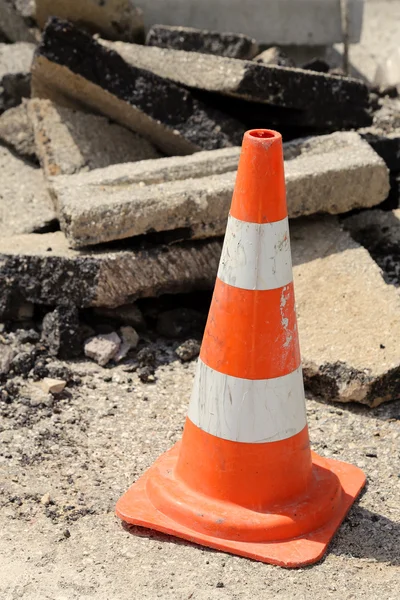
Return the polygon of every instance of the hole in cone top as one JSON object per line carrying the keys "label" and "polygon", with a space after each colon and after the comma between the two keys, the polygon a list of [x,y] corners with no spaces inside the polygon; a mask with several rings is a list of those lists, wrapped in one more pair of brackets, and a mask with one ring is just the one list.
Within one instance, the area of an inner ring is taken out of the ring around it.
{"label": "hole in cone top", "polygon": [[255,129],[257,130],[251,130],[248,132],[250,136],[257,138],[267,139],[274,138],[278,139],[282,136],[277,132],[272,130],[259,129]]}

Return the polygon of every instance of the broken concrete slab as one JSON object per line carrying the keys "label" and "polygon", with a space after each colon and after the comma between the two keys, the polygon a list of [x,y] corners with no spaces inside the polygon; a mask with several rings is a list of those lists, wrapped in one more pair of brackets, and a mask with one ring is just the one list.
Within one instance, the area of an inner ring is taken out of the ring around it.
{"label": "broken concrete slab", "polygon": [[131,0],[87,0],[83,2],[79,0],[36,0],[36,20],[43,29],[49,17],[54,16],[70,21],[92,33],[100,33],[108,39],[131,41],[144,41],[143,13],[141,9],[137,8],[136,3]]}
{"label": "broken concrete slab", "polygon": [[[368,87],[358,79],[313,72],[295,68],[290,68],[267,65],[250,61],[242,61],[218,56],[124,43],[99,40],[103,45],[116,51],[127,63],[136,68],[145,69],[161,77],[165,77],[181,85],[197,90],[245,100],[251,102],[268,104],[301,111],[308,115],[311,124],[316,122],[317,116],[320,123],[332,121],[336,118],[343,123],[361,127],[372,123],[372,118],[368,111],[369,107]],[[251,105],[247,108],[251,113]]]}
{"label": "broken concrete slab", "polygon": [[103,117],[61,107],[48,100],[32,99],[28,104],[28,113],[33,129],[37,155],[46,176],[52,176],[62,174],[71,174],[103,167],[117,163],[131,162],[160,157],[160,154],[152,144],[140,136],[114,123]]}
{"label": "broken concrete slab", "polygon": [[[116,166],[86,174],[52,179],[51,191],[61,226],[72,247],[81,247],[144,234],[155,231],[185,230],[186,237],[201,238],[223,235],[233,191],[240,148],[232,148],[186,157],[173,157],[122,166]],[[388,172],[382,160],[359,135],[353,132],[342,132],[329,135],[299,140],[284,145],[287,194],[289,216],[294,217],[321,212],[342,213],[358,207],[370,207],[385,199],[389,188]]]}
{"label": "broken concrete slab", "polygon": [[30,97],[30,71],[35,45],[22,42],[14,44],[0,44],[0,113],[19,104],[23,97]]}
{"label": "broken concrete slab", "polygon": [[203,30],[194,28],[162,25],[153,25],[148,32],[146,39],[146,45],[192,52],[197,52],[240,59],[253,59],[257,54],[259,50],[258,44],[254,39],[239,33],[232,33]]}
{"label": "broken concrete slab", "polygon": [[131,247],[127,249],[79,252],[68,248],[67,240],[61,232],[24,235],[0,239],[0,318],[5,319],[12,308],[30,297],[35,304],[76,306],[81,308],[90,307],[117,307],[131,302],[138,298],[156,296],[165,293],[178,293],[211,288],[215,280],[222,245],[220,240],[185,243],[168,246]]}
{"label": "broken concrete slab", "polygon": [[100,44],[88,35],[67,22],[54,18],[49,21],[45,30],[32,67],[32,79],[33,95],[54,100],[62,95],[74,101],[106,116],[151,140],[155,145],[168,154],[189,154],[202,149],[212,149],[239,144],[244,129],[238,122],[196,100],[189,91],[147,71],[130,66],[115,52]]}
{"label": "broken concrete slab", "polygon": [[33,14],[33,2],[23,2],[16,0],[0,0],[0,30],[10,42],[36,42],[36,35],[32,18]]}
{"label": "broken concrete slab", "polygon": [[389,283],[396,286],[400,286],[400,208],[392,211],[373,210],[360,213],[344,219],[343,224],[345,229],[349,231],[351,235],[357,242],[365,247],[382,270],[385,280]]}
{"label": "broken concrete slab", "polygon": [[394,287],[386,284],[379,268],[367,251],[356,243],[347,232],[343,231],[336,218],[327,217],[291,222],[291,237],[298,323],[306,388],[333,401],[347,402],[356,401],[373,407],[396,398],[400,393],[400,350],[398,342],[400,331],[399,311],[400,307],[400,296]]}
{"label": "broken concrete slab", "polygon": [[[317,45],[331,45],[336,42],[343,42],[343,36],[340,5],[336,0],[257,0],[229,0],[209,0],[200,4],[195,0],[137,0],[136,4],[143,8],[146,28],[155,23],[164,23],[168,25],[180,25],[220,31],[238,31],[255,38],[267,44],[316,46]],[[348,33],[350,43],[359,41],[361,33],[363,9],[363,0],[348,0]]]}
{"label": "broken concrete slab", "polygon": [[41,170],[17,158],[9,149],[0,146],[0,168],[1,176],[0,201],[0,236],[10,236],[15,234],[39,231],[48,227],[55,219],[55,214],[47,190]]}
{"label": "broken concrete slab", "polygon": [[25,101],[19,105],[10,109],[0,115],[0,141],[8,146],[20,156],[33,162],[37,162],[33,128],[27,113],[27,105]]}

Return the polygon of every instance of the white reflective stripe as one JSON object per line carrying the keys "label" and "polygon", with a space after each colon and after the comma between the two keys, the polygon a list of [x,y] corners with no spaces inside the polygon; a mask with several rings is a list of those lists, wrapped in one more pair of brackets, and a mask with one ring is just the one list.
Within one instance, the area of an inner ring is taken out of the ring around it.
{"label": "white reflective stripe", "polygon": [[250,290],[265,290],[283,287],[292,281],[292,270],[288,218],[276,222],[259,224],[242,221],[230,216],[229,217],[218,273],[219,279],[232,286]]}
{"label": "white reflective stripe", "polygon": [[237,442],[262,443],[282,440],[293,436],[301,431],[306,425],[306,415],[302,371],[301,365],[296,371],[284,376],[270,379],[256,380],[241,379],[223,374],[210,368],[199,359],[188,415],[189,419],[201,429],[217,437]]}

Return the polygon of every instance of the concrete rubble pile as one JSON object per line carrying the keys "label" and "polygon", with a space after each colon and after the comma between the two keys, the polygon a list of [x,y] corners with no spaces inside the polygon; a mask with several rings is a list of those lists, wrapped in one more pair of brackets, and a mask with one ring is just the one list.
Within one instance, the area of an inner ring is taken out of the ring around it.
{"label": "concrete rubble pile", "polygon": [[[241,137],[248,127],[273,128],[283,132],[286,181],[298,315],[306,387],[330,400],[357,401],[373,407],[392,398],[400,391],[398,260],[400,152],[400,100],[372,94],[365,82],[333,73],[318,59],[299,69],[272,38],[261,39],[253,22],[246,30],[227,33],[198,28],[182,14],[182,21],[148,22],[159,7],[126,1],[78,2],[36,0],[36,4],[0,0],[0,31],[5,42],[0,44],[0,167],[3,175],[0,196],[0,320],[13,327],[42,320],[40,342],[54,358],[85,355],[102,365],[134,358],[149,321],[160,320],[164,295],[213,289],[240,152]],[[172,312],[186,325],[160,328],[157,333],[179,337],[187,346],[177,352],[183,361],[197,355],[208,299],[194,341],[190,327],[200,313],[180,305],[178,298]],[[96,328],[96,320],[123,325],[119,331]],[[143,370],[144,381],[154,381],[154,373]],[[12,370],[13,358],[4,363]]]}

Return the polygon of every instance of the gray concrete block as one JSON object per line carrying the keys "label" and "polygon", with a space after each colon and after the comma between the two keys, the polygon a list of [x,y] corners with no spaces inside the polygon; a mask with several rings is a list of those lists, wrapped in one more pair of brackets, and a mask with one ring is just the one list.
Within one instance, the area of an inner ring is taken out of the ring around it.
{"label": "gray concrete block", "polygon": [[[193,0],[137,0],[137,5],[143,8],[146,28],[157,22],[169,25],[180,25],[220,31],[240,32],[255,38],[260,42],[269,44],[298,45],[330,45],[343,40],[341,21],[340,3],[336,0],[245,0],[211,0],[200,2]],[[349,38],[352,43],[360,40],[363,11],[363,0],[349,0]]]}
{"label": "gray concrete block", "polygon": [[36,152],[33,129],[32,125],[27,113],[27,105],[25,101],[19,105],[10,109],[0,115],[0,140],[23,158],[36,162]]}
{"label": "gray concrete block", "polygon": [[53,93],[64,96],[110,118],[147,138],[168,154],[189,154],[202,149],[212,149],[230,146],[238,143],[244,129],[238,122],[203,104],[194,98],[189,91],[151,73],[128,65],[117,53],[106,48],[86,34],[67,22],[52,18],[45,29],[42,42],[37,51],[32,69],[32,83],[34,96],[54,98]]}
{"label": "gray concrete block", "polygon": [[[232,148],[185,157],[174,157],[99,170],[75,176],[54,178],[51,183],[52,194],[62,229],[73,247],[86,246],[139,235],[154,231],[169,231],[184,228],[188,236],[200,238],[223,235],[233,191],[240,148]],[[355,208],[373,206],[385,199],[389,188],[388,171],[383,161],[358,134],[351,132],[338,133],[295,141],[285,145],[285,168],[289,217],[295,217],[321,212],[339,214]]]}
{"label": "gray concrete block", "polygon": [[[176,50],[100,40],[103,45],[118,52],[126,62],[136,68],[145,69],[161,77],[165,77],[179,84],[197,90],[214,94],[301,111],[304,115],[304,124],[319,124],[326,127],[332,122],[348,124],[358,127],[370,124],[372,120],[368,112],[369,106],[368,88],[361,80],[294,68],[273,66],[251,61],[241,61],[229,58]],[[250,104],[246,110],[251,114],[252,108]]]}
{"label": "gray concrete block", "polygon": [[10,42],[35,42],[36,38],[33,20],[32,22],[33,10],[33,2],[30,0],[0,0],[0,30]]}
{"label": "gray concrete block", "polygon": [[172,49],[216,55],[239,59],[253,59],[259,51],[258,44],[254,39],[239,33],[232,33],[203,30],[193,28],[161,25],[153,25],[150,29],[146,37],[146,45]]}
{"label": "gray concrete block", "polygon": [[53,233],[24,235],[7,238],[0,237],[0,317],[8,312],[9,307],[29,298],[36,304],[88,307],[114,307],[121,306],[138,298],[155,296],[165,293],[178,293],[211,288],[214,282],[222,245],[219,240],[152,247],[123,250],[82,252],[69,249],[65,236],[60,232]]}
{"label": "gray concrete block", "polygon": [[68,20],[93,33],[100,33],[105,37],[109,39],[132,41],[144,41],[143,13],[132,0],[36,0],[36,20],[43,29],[49,17],[56,16]]}
{"label": "gray concrete block", "polygon": [[0,113],[19,104],[23,97],[30,97],[30,71],[34,50],[35,48],[33,44],[21,42],[14,44],[0,44]]}
{"label": "gray concrete block", "polygon": [[0,199],[0,236],[10,236],[14,234],[33,232],[47,227],[56,218],[46,187],[41,170],[19,159],[8,149],[0,146],[0,170],[1,176]]}
{"label": "gray concrete block", "polygon": [[398,317],[400,308],[400,297],[398,291],[384,281],[381,270],[367,251],[356,243],[347,232],[343,231],[335,218],[327,217],[317,219],[299,220],[291,223],[291,234],[297,314],[305,384],[309,390],[330,400],[344,402],[356,401],[373,407],[398,397],[400,390],[400,350],[398,342],[400,334],[400,322]]}
{"label": "gray concrete block", "polygon": [[117,163],[131,162],[160,157],[160,154],[152,144],[140,136],[118,125],[112,123],[106,118],[58,106],[49,100],[31,99],[28,104],[28,113],[30,121],[33,127],[36,152],[46,176],[52,176],[60,174],[71,174],[103,167]]}

